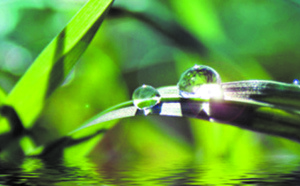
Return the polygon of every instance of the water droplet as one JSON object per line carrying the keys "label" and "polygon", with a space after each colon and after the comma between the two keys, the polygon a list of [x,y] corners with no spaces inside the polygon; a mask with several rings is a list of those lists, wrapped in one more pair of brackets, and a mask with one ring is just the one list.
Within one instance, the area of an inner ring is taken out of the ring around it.
{"label": "water droplet", "polygon": [[179,81],[177,85],[181,96],[187,98],[200,98],[204,99],[217,98],[222,98],[223,96],[222,90],[220,85],[221,81],[221,79],[219,75],[215,70],[210,67],[202,65],[196,65],[191,68],[185,71],[181,76]]}
{"label": "water droplet", "polygon": [[294,79],[293,82],[294,85],[299,85],[299,80],[298,79]]}
{"label": "water droplet", "polygon": [[158,91],[153,87],[149,85],[143,85],[139,87],[133,92],[132,98],[134,104],[138,109],[143,110],[146,116],[149,112],[149,109],[156,105],[160,102],[161,97]]}

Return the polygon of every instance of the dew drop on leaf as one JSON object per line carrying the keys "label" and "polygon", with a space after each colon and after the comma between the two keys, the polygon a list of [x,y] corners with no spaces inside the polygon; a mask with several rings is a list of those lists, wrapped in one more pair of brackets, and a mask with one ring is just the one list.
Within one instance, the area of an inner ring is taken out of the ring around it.
{"label": "dew drop on leaf", "polygon": [[213,68],[203,65],[196,65],[184,72],[181,76],[179,81],[177,85],[181,96],[187,98],[200,98],[204,99],[217,98],[221,98],[223,96],[220,84],[221,83],[221,79],[219,75]]}
{"label": "dew drop on leaf", "polygon": [[133,93],[132,97],[134,105],[139,109],[144,111],[151,108],[156,105],[160,102],[161,97],[158,91],[153,87],[149,85],[143,85],[139,87],[138,87]]}

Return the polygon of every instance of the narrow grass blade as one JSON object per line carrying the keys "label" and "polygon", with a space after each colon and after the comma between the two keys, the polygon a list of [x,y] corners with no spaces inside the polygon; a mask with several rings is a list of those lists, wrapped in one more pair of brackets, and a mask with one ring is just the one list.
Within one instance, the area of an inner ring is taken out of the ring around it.
{"label": "narrow grass blade", "polygon": [[[164,7],[159,2],[152,7],[148,7],[139,12],[137,11],[132,12],[123,8],[113,7],[110,12],[108,16],[115,17],[132,17],[143,22],[143,23],[147,24],[160,33],[164,34],[168,38],[172,40],[180,46],[189,50],[194,51],[203,55],[206,55],[207,49],[203,43],[202,43],[195,37],[185,29],[185,28],[175,21],[175,19],[170,16],[171,14],[168,9]],[[156,11],[159,9],[161,11]]]}
{"label": "narrow grass blade", "polygon": [[[148,115],[154,115],[180,117],[190,117],[232,125],[249,130],[280,136],[289,139],[300,142],[300,117],[299,100],[300,86],[271,81],[261,81],[255,80],[253,81],[244,81],[225,83],[221,85],[224,92],[224,99],[216,99],[206,100],[195,98],[184,98],[180,97],[176,86],[164,87],[158,89],[162,97],[160,104],[152,108]],[[76,130],[68,135],[75,138],[85,136],[88,128],[93,127],[89,132],[103,129],[108,130],[110,126],[103,123],[111,120],[129,117],[133,117],[139,115],[145,115],[144,111],[138,109],[134,106],[132,101],[130,101],[111,108],[97,115]]]}
{"label": "narrow grass blade", "polygon": [[225,83],[222,84],[222,89],[224,90],[225,98],[230,100],[237,99],[254,100],[266,103],[269,103],[278,107],[286,107],[290,109],[294,108],[295,109],[300,109],[300,85],[289,84],[280,82],[273,81],[257,80],[251,80],[249,81],[241,81]]}
{"label": "narrow grass blade", "polygon": [[[258,81],[242,81],[225,83],[221,84],[224,95],[224,99],[213,99],[207,100],[196,98],[183,98],[179,96],[179,92],[177,87],[173,86],[158,88],[159,93],[162,97],[160,103],[156,105],[146,112],[135,107],[132,101],[125,102],[110,108],[100,113],[89,120],[77,129],[71,132],[66,136],[56,140],[52,143],[45,146],[40,157],[51,159],[53,153],[62,155],[63,152],[72,156],[78,151],[78,144],[81,149],[87,148],[81,152],[86,155],[91,148],[96,144],[102,135],[116,124],[116,122],[109,122],[112,120],[130,117],[152,115],[178,117],[189,117],[231,125],[248,130],[279,136],[295,141],[300,142],[300,110],[296,107],[299,100],[299,94],[300,88],[299,86],[271,81]],[[284,101],[289,101],[293,103],[289,105]]]}
{"label": "narrow grass blade", "polygon": [[45,48],[25,74],[17,84],[7,98],[6,103],[16,109],[25,127],[30,127],[38,116],[44,105],[45,101],[63,81],[79,58],[88,46],[98,29],[105,15],[113,1],[114,0],[90,0],[74,17],[57,37]]}

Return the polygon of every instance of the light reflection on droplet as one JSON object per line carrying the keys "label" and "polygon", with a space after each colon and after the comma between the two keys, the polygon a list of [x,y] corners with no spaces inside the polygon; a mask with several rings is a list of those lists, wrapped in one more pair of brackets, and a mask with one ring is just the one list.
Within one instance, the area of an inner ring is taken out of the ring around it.
{"label": "light reflection on droplet", "polygon": [[299,80],[298,79],[294,79],[293,82],[294,85],[299,85]]}

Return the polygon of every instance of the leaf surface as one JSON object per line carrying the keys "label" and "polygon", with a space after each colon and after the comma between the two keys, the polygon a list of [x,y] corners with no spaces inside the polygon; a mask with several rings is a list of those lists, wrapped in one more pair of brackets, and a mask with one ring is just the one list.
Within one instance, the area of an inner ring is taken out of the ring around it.
{"label": "leaf surface", "polygon": [[5,100],[7,95],[4,90],[0,87],[0,106]]}
{"label": "leaf surface", "polygon": [[68,135],[75,138],[85,136],[87,130],[90,131],[108,130],[111,126],[106,124],[107,121],[129,117],[150,115],[154,115],[178,117],[186,117],[195,118],[227,124],[250,130],[278,136],[300,142],[300,109],[299,111],[300,90],[300,86],[272,81],[251,80],[249,81],[241,81],[225,83],[221,85],[225,99],[212,99],[208,100],[197,98],[183,98],[179,96],[179,92],[176,86],[164,87],[158,89],[162,97],[161,102],[149,110],[145,114],[144,110],[140,110],[135,107],[131,101],[118,105],[98,114],[84,124],[79,128]]}
{"label": "leaf surface", "polygon": [[60,86],[79,58],[88,46],[97,31],[113,1],[114,0],[90,0],[74,17],[62,31],[59,35],[55,37],[49,45],[44,49],[8,96],[6,103],[14,108],[17,112],[26,128],[30,127],[34,122],[40,113],[48,97]]}

